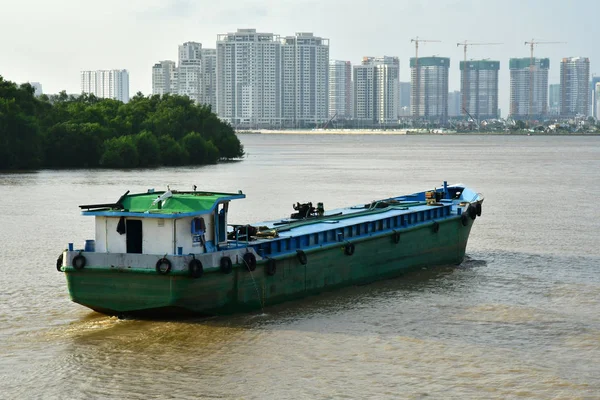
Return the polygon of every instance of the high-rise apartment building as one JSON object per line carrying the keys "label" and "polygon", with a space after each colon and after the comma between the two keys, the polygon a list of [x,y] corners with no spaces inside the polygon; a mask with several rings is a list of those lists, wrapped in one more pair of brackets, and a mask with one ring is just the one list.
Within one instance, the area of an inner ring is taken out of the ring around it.
{"label": "high-rise apartment building", "polygon": [[217,106],[217,60],[216,49],[205,49],[201,49],[202,67],[201,71],[202,79],[201,96],[203,104],[210,105],[213,112],[216,112]]}
{"label": "high-rise apartment building", "polygon": [[354,117],[358,120],[366,123],[381,124],[398,123],[399,97],[399,61],[398,57],[385,57],[364,57],[360,65],[353,66],[353,77],[354,93],[353,97],[354,105]]}
{"label": "high-rise apartment building", "polygon": [[341,119],[351,119],[353,114],[352,97],[352,66],[350,61],[345,61],[331,60],[329,64],[329,116]]}
{"label": "high-rise apartment building", "polygon": [[561,88],[561,84],[549,84],[549,105],[548,114],[556,116],[560,114]]}
{"label": "high-rise apartment building", "polygon": [[411,109],[410,111],[411,101],[411,86],[410,82],[399,82],[399,116],[403,117],[407,117],[411,115]]}
{"label": "high-rise apartment building", "polygon": [[595,86],[594,94],[595,100],[595,111],[594,118],[599,119],[600,119],[600,82],[597,82]]}
{"label": "high-rise apartment building", "polygon": [[561,83],[561,102],[560,107],[562,116],[573,116],[578,115],[587,116],[589,109],[589,95],[588,90],[589,86],[590,63],[589,58],[579,57],[571,57],[561,59],[561,73],[560,77]]}
{"label": "high-rise apartment building", "polygon": [[527,119],[538,118],[547,114],[548,108],[548,74],[550,62],[548,58],[534,58],[532,63],[530,58],[512,58],[509,63],[510,73],[510,116],[515,119]]}
{"label": "high-rise apartment building", "polygon": [[448,117],[458,117],[463,114],[462,107],[462,95],[460,91],[453,91],[448,93]]}
{"label": "high-rise apartment building", "polygon": [[599,98],[598,97],[596,93],[596,84],[600,82],[600,76],[592,76],[590,84],[590,110],[589,115],[597,119],[599,119],[600,118],[600,114],[597,113],[596,105]]}
{"label": "high-rise apartment building", "polygon": [[155,64],[152,69],[152,95],[162,95],[170,93],[177,93],[177,71],[176,64],[174,61],[164,60],[166,61],[161,61]]}
{"label": "high-rise apartment building", "polygon": [[469,114],[479,120],[498,117],[498,74],[500,66],[500,61],[475,60],[465,62],[460,61],[461,81],[461,93],[462,103],[460,107],[460,114],[466,116]]}
{"label": "high-rise apartment building", "polygon": [[187,96],[198,104],[204,104],[205,100],[203,94],[202,58],[202,44],[197,42],[186,42],[179,46],[178,55],[177,88],[177,93],[183,96]]}
{"label": "high-rise apartment building", "polygon": [[100,98],[112,98],[127,103],[129,100],[129,74],[127,70],[99,70],[95,71],[81,71],[81,93],[92,94]]}
{"label": "high-rise apartment building", "polygon": [[237,32],[217,35],[217,112],[220,118],[229,122],[236,127],[253,127],[281,125],[281,95],[282,91],[281,72],[281,42],[279,36],[269,33],[259,33],[254,29],[238,29]]}
{"label": "high-rise apartment building", "polygon": [[282,65],[282,117],[284,126],[293,126],[314,125],[327,120],[329,101],[328,95],[329,73],[329,40],[319,37],[307,32],[302,32],[292,36],[288,36],[281,39]]}
{"label": "high-rise apartment building", "polygon": [[446,122],[448,115],[448,82],[450,59],[441,57],[422,57],[417,59],[413,58],[410,59],[411,75],[411,113],[413,117],[426,119],[441,122]]}

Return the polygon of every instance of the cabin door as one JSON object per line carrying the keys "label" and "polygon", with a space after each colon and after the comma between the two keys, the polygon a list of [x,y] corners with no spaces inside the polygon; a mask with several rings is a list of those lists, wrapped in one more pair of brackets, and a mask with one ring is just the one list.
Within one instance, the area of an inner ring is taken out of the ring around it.
{"label": "cabin door", "polygon": [[142,253],[142,220],[132,220],[126,219],[126,239],[127,253]]}

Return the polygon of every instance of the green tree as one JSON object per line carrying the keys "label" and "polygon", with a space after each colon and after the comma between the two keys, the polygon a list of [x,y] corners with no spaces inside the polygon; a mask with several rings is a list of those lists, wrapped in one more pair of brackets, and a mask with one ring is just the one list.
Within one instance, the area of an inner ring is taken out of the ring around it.
{"label": "green tree", "polygon": [[139,157],[139,167],[150,167],[158,165],[161,163],[160,147],[158,139],[151,133],[147,131],[143,131],[136,136],[136,144]]}
{"label": "green tree", "polygon": [[199,134],[195,132],[191,132],[184,137],[181,142],[182,145],[189,154],[189,163],[194,165],[209,164],[213,164],[217,162],[219,158],[219,152],[215,145],[211,141],[207,141]]}
{"label": "green tree", "polygon": [[104,150],[100,162],[103,167],[112,168],[133,168],[138,166],[139,155],[136,146],[136,142],[134,138],[130,136],[124,136],[107,140],[104,144]]}
{"label": "green tree", "polygon": [[45,163],[49,168],[59,168],[97,167],[99,163],[102,142],[105,130],[99,123],[79,123],[65,122],[57,124],[50,128],[45,136]]}
{"label": "green tree", "polygon": [[159,141],[160,151],[161,157],[160,157],[162,165],[172,166],[176,166],[183,165],[187,164],[189,160],[189,155],[185,148],[184,148],[170,136],[162,136],[158,139]]}

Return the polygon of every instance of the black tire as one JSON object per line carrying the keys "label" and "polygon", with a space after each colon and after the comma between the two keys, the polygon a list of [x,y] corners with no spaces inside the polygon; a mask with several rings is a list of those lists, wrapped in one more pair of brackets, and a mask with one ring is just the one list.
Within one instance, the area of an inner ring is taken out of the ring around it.
{"label": "black tire", "polygon": [[252,253],[248,252],[243,255],[243,259],[244,263],[245,266],[248,271],[253,271],[256,269],[257,261],[255,255]]}
{"label": "black tire", "polygon": [[198,260],[194,258],[189,262],[188,267],[189,272],[191,277],[196,279],[199,278],[203,275],[203,267],[202,263]]}
{"label": "black tire", "polygon": [[467,212],[469,216],[472,220],[475,220],[477,216],[476,208],[472,205],[469,205],[468,209],[467,207]]}
{"label": "black tire", "polygon": [[63,254],[62,252],[58,258],[57,257],[56,267],[58,272],[62,272],[63,258]]}
{"label": "black tire", "polygon": [[438,222],[436,221],[435,220],[432,226],[433,231],[434,233],[438,233],[440,228],[440,226]]}
{"label": "black tire", "polygon": [[304,251],[302,250],[297,250],[297,257],[300,264],[305,265],[307,264],[307,257]]}
{"label": "black tire", "polygon": [[80,270],[84,268],[86,264],[86,257],[80,254],[73,258],[73,263],[72,261],[73,266],[76,270]]}
{"label": "black tire", "polygon": [[274,276],[276,273],[276,261],[273,259],[269,258],[265,266],[265,270],[266,274],[270,276]]}
{"label": "black tire", "polygon": [[462,213],[464,214],[461,214],[461,221],[462,225],[466,227],[468,224],[468,220],[469,218],[466,213]]}
{"label": "black tire", "polygon": [[[156,270],[158,274],[164,275],[168,274],[171,270],[172,269],[172,265],[170,261],[166,257],[162,257],[164,258],[159,259],[156,264]],[[162,266],[166,266],[166,268],[164,267]]]}
{"label": "black tire", "polygon": [[392,235],[392,240],[394,244],[398,244],[400,241],[400,233],[395,231],[394,231]]}
{"label": "black tire", "polygon": [[351,256],[354,254],[355,249],[355,245],[352,243],[347,243],[344,247],[344,254]]}
{"label": "black tire", "polygon": [[482,205],[481,203],[477,203],[475,207],[476,207],[476,212],[477,216],[481,216],[482,212]]}
{"label": "black tire", "polygon": [[220,263],[220,269],[222,273],[227,274],[231,273],[233,267],[232,262],[230,257],[226,256],[225,256],[221,258]]}

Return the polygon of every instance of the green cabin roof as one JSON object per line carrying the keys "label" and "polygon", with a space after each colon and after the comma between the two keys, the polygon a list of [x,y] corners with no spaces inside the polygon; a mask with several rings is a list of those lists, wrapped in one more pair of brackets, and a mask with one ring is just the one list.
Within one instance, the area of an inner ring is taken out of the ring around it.
{"label": "green cabin roof", "polygon": [[[169,192],[152,192],[136,194],[125,194],[115,203],[107,204],[85,205],[81,206],[83,215],[104,216],[129,216],[159,218],[178,218],[209,213],[220,203],[226,202],[232,200],[245,198],[245,195],[240,192],[235,194],[231,193],[201,192],[183,192],[171,191],[171,196],[164,195]],[[155,201],[163,196],[163,200]]]}

